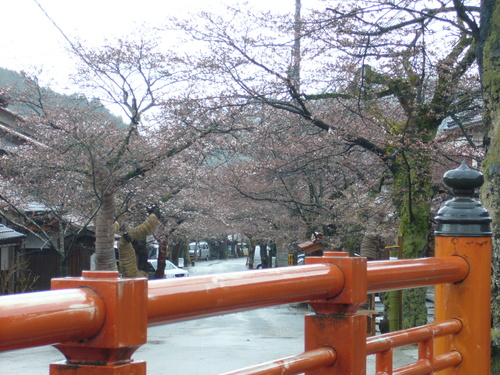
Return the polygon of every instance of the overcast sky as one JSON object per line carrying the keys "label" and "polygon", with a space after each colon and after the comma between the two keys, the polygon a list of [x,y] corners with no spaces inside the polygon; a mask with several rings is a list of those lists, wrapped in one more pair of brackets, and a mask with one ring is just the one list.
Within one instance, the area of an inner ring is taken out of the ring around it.
{"label": "overcast sky", "polygon": [[[218,1],[194,0],[89,0],[82,1],[70,0],[16,0],[6,2],[2,7],[2,20],[0,24],[1,35],[0,40],[0,66],[17,71],[24,70],[32,71],[34,67],[43,67],[44,71],[42,81],[50,82],[53,87],[63,87],[67,82],[66,78],[71,69],[71,64],[66,50],[67,42],[39,7],[39,3],[47,13],[69,38],[78,37],[98,46],[107,38],[126,35],[143,23],[158,25],[169,15],[186,15],[199,9],[222,10],[222,4],[232,4],[240,2],[239,0],[222,0]],[[293,13],[295,0],[249,0],[250,4],[264,10],[279,10]],[[303,0],[304,3],[312,0]]]}

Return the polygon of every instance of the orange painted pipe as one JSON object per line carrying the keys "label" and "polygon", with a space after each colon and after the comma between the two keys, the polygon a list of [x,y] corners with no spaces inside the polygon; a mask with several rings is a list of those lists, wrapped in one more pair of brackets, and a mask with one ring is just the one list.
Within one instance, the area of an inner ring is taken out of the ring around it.
{"label": "orange painted pipe", "polygon": [[83,340],[93,336],[99,332],[104,323],[105,317],[105,306],[100,297],[90,289],[81,288],[62,290],[10,295],[0,297],[0,351],[46,345],[67,341]]}
{"label": "orange painted pipe", "polygon": [[328,367],[334,364],[337,358],[337,355],[334,349],[330,347],[326,347],[308,351],[301,354],[284,358],[278,360],[272,361],[225,373],[220,375],[293,375],[320,368]]}
{"label": "orange painted pipe", "polygon": [[367,355],[369,355],[384,351],[389,349],[417,343],[435,337],[439,337],[458,333],[462,330],[463,326],[461,321],[457,319],[439,322],[430,324],[423,326],[411,328],[406,330],[393,332],[377,336],[374,336],[367,338]]}
{"label": "orange painted pipe", "polygon": [[372,293],[380,291],[394,290],[431,285],[460,282],[466,278],[469,272],[469,265],[467,261],[461,257],[457,256],[450,256],[446,257],[424,258],[383,261],[372,261],[367,263],[367,270],[368,292]]}
{"label": "orange painted pipe", "polygon": [[446,369],[455,367],[459,365],[462,360],[462,356],[457,351],[452,351],[452,352],[435,357],[432,363],[428,360],[420,360],[413,364],[407,365],[397,369],[393,370],[393,375],[425,375],[432,374],[439,371]]}
{"label": "orange painted pipe", "polygon": [[463,358],[461,354],[457,351],[451,351],[451,352],[437,356],[434,359],[433,367],[433,371],[436,372],[446,369],[455,367],[461,364]]}
{"label": "orange painted pipe", "polygon": [[344,287],[344,275],[338,267],[332,264],[315,264],[302,266],[248,271],[214,275],[165,280],[154,280],[149,282],[148,305],[148,324],[155,324],[216,315],[248,309],[318,299],[326,299],[338,295]]}

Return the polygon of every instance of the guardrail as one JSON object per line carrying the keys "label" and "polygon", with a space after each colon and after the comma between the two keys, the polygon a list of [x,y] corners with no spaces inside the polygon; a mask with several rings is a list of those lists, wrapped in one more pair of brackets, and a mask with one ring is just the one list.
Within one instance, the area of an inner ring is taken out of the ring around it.
{"label": "guardrail", "polygon": [[[115,272],[84,272],[82,277],[52,280],[52,291],[0,297],[0,350],[6,350],[53,344],[65,355],[66,363],[51,364],[50,374],[118,374],[139,375],[146,374],[146,362],[132,360],[133,353],[146,342],[147,326],[280,304],[307,301],[316,313],[305,317],[305,349],[304,353],[228,373],[233,375],[268,374],[366,374],[366,355],[376,354],[376,375],[405,374],[428,374],[441,370],[440,374],[489,374],[490,342],[490,314],[491,220],[480,204],[472,198],[472,192],[481,185],[475,172],[462,167],[445,175],[445,183],[455,191],[456,197],[440,210],[437,219],[435,258],[370,262],[358,257],[348,257],[346,253],[325,253],[323,257],[310,257],[305,266],[289,267],[169,280],[123,279]],[[368,292],[402,289],[436,284],[435,323],[402,331],[366,338],[366,316],[357,313],[358,308],[366,301]],[[392,369],[393,348],[414,343],[419,345],[419,358],[415,363],[398,369]]]}

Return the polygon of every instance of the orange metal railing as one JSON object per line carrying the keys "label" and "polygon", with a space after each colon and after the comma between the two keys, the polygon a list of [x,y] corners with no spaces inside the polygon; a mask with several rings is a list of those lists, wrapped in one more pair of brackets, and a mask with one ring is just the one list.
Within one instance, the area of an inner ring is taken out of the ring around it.
{"label": "orange metal railing", "polygon": [[[164,323],[293,302],[307,301],[316,313],[305,317],[305,351],[300,354],[228,373],[232,375],[269,374],[345,375],[366,373],[366,355],[376,354],[376,375],[412,375],[433,373],[467,375],[474,374],[489,375],[491,234],[488,230],[489,217],[475,200],[460,176],[457,182],[450,182],[462,195],[452,201],[439,215],[434,258],[389,261],[367,262],[365,258],[350,257],[345,253],[326,253],[321,257],[309,257],[305,266],[271,269],[171,280],[148,281],[140,278],[121,279],[117,272],[84,272],[82,277],[52,280],[52,291],[0,297],[0,351],[40,345],[54,344],[66,356],[66,363],[51,364],[50,374],[89,375],[93,374],[146,375],[146,363],[132,360],[133,353],[146,342],[147,325]],[[436,284],[435,323],[402,331],[366,338],[366,316],[357,313],[358,308],[366,301],[368,292],[393,290]],[[418,343],[419,358],[415,363],[393,370],[392,354],[396,347]]]}
{"label": "orange metal railing", "polygon": [[469,263],[463,258],[457,256],[455,257],[447,257],[425,258],[385,261],[368,262],[367,271],[368,292],[384,291],[402,289],[414,287],[434,285],[446,283],[455,283],[464,280],[467,276],[469,272]]}
{"label": "orange metal railing", "polygon": [[317,264],[302,268],[293,267],[266,269],[259,272],[249,271],[207,276],[191,277],[173,285],[169,280],[157,280],[150,282],[148,296],[148,319],[150,324],[155,324],[202,317],[260,307],[304,301],[312,299],[325,299],[339,294],[343,288],[345,282],[343,273],[338,267],[332,264]]}
{"label": "orange metal railing", "polygon": [[332,366],[335,362],[337,358],[335,350],[330,347],[324,347],[293,356],[277,360],[264,363],[238,370],[225,373],[220,375],[278,375],[299,374],[304,372]]}
{"label": "orange metal railing", "polygon": [[[0,318],[0,350],[6,350],[53,344],[59,342],[78,340],[94,336],[101,330],[106,316],[104,303],[97,293],[87,288],[78,289],[31,293],[5,296],[1,297]],[[71,319],[71,325],[64,325],[60,323]]]}
{"label": "orange metal railing", "polygon": [[[331,368],[345,348],[350,350],[357,349],[360,357],[377,353],[377,370],[379,374],[415,374],[455,366],[462,361],[462,355],[456,351],[436,356],[424,355],[416,364],[408,366],[400,372],[392,372],[392,350],[396,347],[413,343],[428,344],[438,337],[456,334],[462,330],[462,320],[455,320],[365,339],[366,319],[349,308],[363,301],[355,291],[360,288],[365,299],[366,292],[404,288],[423,285],[460,282],[469,275],[469,262],[459,256],[392,261],[366,262],[364,258],[347,258],[344,253],[328,253],[323,257],[315,258],[314,262],[324,262],[304,266],[235,273],[170,281],[151,281],[147,288],[143,285],[146,296],[138,297],[136,292],[138,279],[120,279],[115,272],[85,272],[82,278],[54,279],[54,287],[66,289],[20,295],[0,297],[0,350],[67,342],[58,346],[73,365],[96,361],[92,358],[101,350],[108,334],[120,336],[119,325],[134,326],[131,298],[148,298],[141,306],[147,306],[146,324],[157,324],[291,302],[308,301],[318,311],[329,312],[307,317],[313,323],[306,323],[306,351],[301,354],[228,374],[271,374],[275,373],[298,374],[305,371],[309,374],[323,373],[319,369]],[[108,365],[93,365],[97,372],[128,360],[137,347],[146,341],[139,332],[137,341],[105,344],[106,351],[112,351],[109,347],[115,345],[114,353],[107,357],[97,356]],[[115,293],[128,289],[134,293],[121,303],[128,313],[126,322],[113,321],[112,327],[106,327],[104,321],[120,311],[120,307],[111,308],[106,296],[120,306],[120,297]],[[325,322],[329,328],[342,343],[333,342],[327,348],[321,338],[325,333]],[[364,269],[366,283],[358,281],[358,287],[346,287],[346,280],[363,279],[359,268]],[[86,340],[97,335],[99,339],[91,345],[91,350],[82,346],[81,340]],[[63,373],[64,364],[52,366],[51,374]],[[356,346],[356,339],[348,340],[356,330],[361,339]],[[347,367],[359,366],[357,360],[351,360]],[[71,329],[60,323],[71,319]],[[324,373],[347,373],[343,366],[341,371]]]}
{"label": "orange metal railing", "polygon": [[[378,375],[389,374],[429,374],[433,372],[460,365],[462,358],[460,352],[454,351],[438,356],[434,356],[433,345],[435,338],[459,333],[463,327],[461,320],[456,319],[449,321],[445,321],[374,337],[367,338],[367,354],[377,354],[376,370]],[[399,369],[393,373],[393,360],[392,356],[394,347],[395,348],[412,344],[419,344],[419,358],[417,362]]]}
{"label": "orange metal railing", "polygon": [[[431,338],[458,333],[463,325],[458,320],[426,326],[394,334],[379,336],[365,340],[365,319],[347,307],[355,304],[344,303],[349,299],[358,298],[358,303],[366,299],[366,291],[397,289],[436,283],[455,283],[464,279],[469,273],[469,264],[464,258],[457,256],[366,263],[363,258],[347,258],[345,253],[326,253],[325,257],[313,259],[318,263],[304,266],[235,273],[170,281],[151,281],[147,289],[147,324],[155,324],[202,317],[270,305],[313,300],[310,304],[319,311],[326,311],[331,314],[319,317],[322,332],[326,318],[334,328],[345,347],[346,335],[339,335],[338,331],[349,330],[354,326],[348,319],[356,320],[366,351],[359,350],[361,357],[379,352],[377,370],[387,372],[392,362],[391,353],[393,348],[411,343],[426,342]],[[90,350],[83,349],[81,345],[74,342],[91,338],[101,331],[100,336],[107,336],[102,331],[106,313],[109,321],[110,304],[105,306],[101,296],[107,296],[114,300],[120,300],[116,290],[136,290],[137,279],[120,279],[115,272],[85,272],[82,278],[59,279],[54,281],[54,287],[71,289],[1,297],[2,305],[12,308],[0,308],[1,339],[0,346],[2,350],[63,342],[74,343],[58,345],[59,349],[74,363],[92,362],[102,343],[98,343]],[[333,365],[338,357],[339,346],[333,343],[332,347],[319,349],[314,343],[315,348],[298,355],[234,372],[230,374],[264,374],[281,373],[285,367],[288,374],[296,374]],[[444,366],[454,366],[460,362],[462,356],[455,352],[450,354],[419,360],[412,368],[426,368],[430,366],[435,370]],[[138,343],[119,342],[113,354],[99,359],[111,366],[125,358],[129,360]],[[345,288],[346,279],[362,278],[359,268],[364,269],[367,283],[357,282],[362,292],[358,295],[352,292],[357,288]],[[128,312],[126,326],[131,327],[131,300],[140,297],[127,297],[128,302],[122,302]],[[119,335],[120,322],[114,321],[111,328],[105,328],[113,335]],[[343,328],[339,326],[337,314],[343,314],[342,322],[350,322]],[[63,327],[60,323],[71,319],[71,330]],[[63,372],[61,365],[54,365],[53,373]],[[118,313],[120,308],[115,306],[110,312]],[[73,288],[83,284],[90,284],[84,288]],[[320,333],[314,331],[315,341]],[[95,292],[89,288],[102,289]],[[140,332],[136,341],[141,341]],[[383,272],[384,266],[388,272]]]}

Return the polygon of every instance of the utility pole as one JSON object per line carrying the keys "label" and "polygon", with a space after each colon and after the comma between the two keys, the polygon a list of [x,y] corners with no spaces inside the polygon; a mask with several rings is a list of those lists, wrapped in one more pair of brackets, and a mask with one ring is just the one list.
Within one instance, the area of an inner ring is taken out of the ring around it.
{"label": "utility pole", "polygon": [[301,51],[301,34],[302,30],[301,9],[301,0],[295,0],[294,30],[294,44],[292,50],[292,65],[290,74],[290,78],[296,92],[300,94],[300,73]]}

